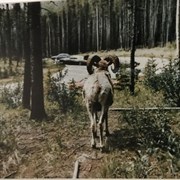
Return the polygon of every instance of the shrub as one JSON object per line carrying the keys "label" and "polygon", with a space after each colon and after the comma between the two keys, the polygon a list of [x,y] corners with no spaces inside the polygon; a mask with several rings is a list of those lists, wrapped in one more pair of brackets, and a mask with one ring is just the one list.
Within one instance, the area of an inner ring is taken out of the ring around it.
{"label": "shrub", "polygon": [[[49,101],[58,103],[58,105],[60,109],[63,113],[72,112],[78,104],[77,95],[78,95],[78,91],[74,85],[74,88],[69,89],[66,85],[65,83],[61,83],[62,75],[60,71],[59,73],[59,77],[53,78],[55,77],[51,77],[51,73],[49,72],[48,71],[47,89],[47,98]],[[72,83],[74,83],[73,81]]]}
{"label": "shrub", "polygon": [[155,112],[151,110],[145,110],[141,111],[137,109],[132,110],[132,111],[123,113],[123,117],[127,122],[135,131],[143,146],[152,148],[157,147],[161,148],[168,151],[172,154],[179,157],[180,151],[180,138],[172,132],[170,125],[170,119],[167,113],[168,112],[163,111],[163,109],[159,109],[159,110]]}
{"label": "shrub", "polygon": [[175,59],[174,61],[170,60],[169,64],[166,66],[162,68],[162,73],[158,74],[156,74],[156,65],[154,61],[149,61],[146,67],[145,72],[145,79],[144,81],[145,85],[151,88],[156,91],[160,91],[160,89],[163,93],[165,101],[167,101],[167,103],[173,106],[180,106],[180,69],[179,60]]}
{"label": "shrub", "polygon": [[7,86],[7,85],[3,87],[1,91],[0,102],[6,104],[7,108],[16,108],[21,105],[22,97],[22,85],[19,83],[15,83],[9,86]]}
{"label": "shrub", "polygon": [[161,75],[160,82],[160,84],[162,88],[165,99],[170,105],[174,106],[179,106],[180,108],[180,61],[176,60],[170,62],[168,66],[164,67],[163,72]]}
{"label": "shrub", "polygon": [[145,68],[144,84],[149,87],[156,91],[159,91],[161,89],[160,86],[159,75],[156,74],[156,68],[157,64],[155,63],[155,59],[151,58],[153,59],[149,59]]}
{"label": "shrub", "polygon": [[0,68],[0,79],[7,78],[9,78],[9,76],[14,76],[19,74],[19,73],[18,69],[13,69],[12,66],[10,66],[6,67]]}
{"label": "shrub", "polygon": [[3,116],[3,114],[0,114],[1,115],[0,118],[0,125],[1,123],[0,130],[0,145],[2,149],[3,150],[7,150],[5,151],[12,150],[14,148],[15,148],[16,143],[14,134],[13,133],[12,129],[12,125],[9,125],[7,121]]}
{"label": "shrub", "polygon": [[2,78],[8,78],[9,77],[8,70],[8,69],[4,67],[4,69],[2,73]]}
{"label": "shrub", "polygon": [[[116,72],[116,79],[118,83],[117,84],[121,91],[122,90],[123,90],[127,88],[127,87],[130,88],[131,73],[130,64],[121,64],[121,67],[119,71],[118,72],[117,74]],[[135,82],[138,80],[139,72],[140,74],[141,70],[135,68]]]}

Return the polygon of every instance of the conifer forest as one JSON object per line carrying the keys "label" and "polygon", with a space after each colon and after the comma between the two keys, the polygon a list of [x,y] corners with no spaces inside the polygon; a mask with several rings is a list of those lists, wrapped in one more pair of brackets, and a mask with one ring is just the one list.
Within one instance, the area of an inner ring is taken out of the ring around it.
{"label": "conifer forest", "polygon": [[[71,54],[82,52],[97,51],[97,50],[122,49],[129,50],[131,41],[132,28],[132,4],[130,0],[71,0],[69,1],[62,0],[58,1],[41,2],[41,25],[42,49],[43,57],[47,57],[60,52],[67,52]],[[141,48],[145,47],[150,48],[158,46],[162,47],[169,43],[175,42],[176,36],[176,25],[176,0],[136,0],[136,11],[135,15],[136,21],[136,46]],[[25,52],[27,37],[31,35],[31,25],[30,13],[28,9],[28,3],[0,4],[0,56],[3,57],[9,56],[24,57]],[[27,28],[30,30],[28,34]]]}

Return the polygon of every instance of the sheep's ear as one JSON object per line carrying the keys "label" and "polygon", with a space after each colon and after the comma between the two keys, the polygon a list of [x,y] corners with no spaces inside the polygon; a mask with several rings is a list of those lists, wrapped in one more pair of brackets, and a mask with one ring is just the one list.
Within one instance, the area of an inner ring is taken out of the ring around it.
{"label": "sheep's ear", "polygon": [[85,55],[84,58],[84,60],[88,60],[89,56],[90,55]]}
{"label": "sheep's ear", "polygon": [[112,64],[113,61],[113,57],[111,55],[107,55],[107,57],[106,55],[104,59],[107,63],[108,61],[108,66]]}
{"label": "sheep's ear", "polygon": [[89,74],[93,74],[94,71],[93,66],[99,67],[98,66],[98,64],[101,59],[99,56],[95,55],[91,56],[90,56],[87,61],[87,70]]}
{"label": "sheep's ear", "polygon": [[114,55],[113,54],[113,59],[114,69],[111,68],[112,72],[114,73],[118,72],[118,71],[120,67],[120,62],[118,56]]}

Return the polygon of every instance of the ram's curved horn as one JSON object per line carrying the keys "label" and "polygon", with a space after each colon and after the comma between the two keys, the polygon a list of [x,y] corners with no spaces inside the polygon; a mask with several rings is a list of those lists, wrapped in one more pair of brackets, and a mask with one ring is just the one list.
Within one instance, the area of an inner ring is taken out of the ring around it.
{"label": "ram's curved horn", "polygon": [[103,59],[106,60],[109,64],[110,66],[113,62],[114,66],[114,70],[112,67],[111,69],[113,73],[115,73],[119,70],[120,66],[119,58],[115,55],[108,55]]}
{"label": "ram's curved horn", "polygon": [[92,66],[94,65],[94,66],[98,67],[98,64],[101,59],[99,56],[95,55],[91,56],[90,56],[87,61],[87,70],[89,74],[92,74],[93,72],[94,71]]}

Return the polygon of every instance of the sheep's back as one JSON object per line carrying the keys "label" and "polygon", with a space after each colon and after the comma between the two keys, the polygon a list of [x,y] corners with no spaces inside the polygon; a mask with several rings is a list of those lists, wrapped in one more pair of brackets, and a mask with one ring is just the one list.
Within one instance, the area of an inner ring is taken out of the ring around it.
{"label": "sheep's back", "polygon": [[87,100],[93,102],[98,102],[101,104],[105,104],[103,103],[110,105],[113,103],[113,89],[111,80],[109,75],[107,71],[102,71],[100,72],[96,72],[96,73],[89,76],[87,80],[86,80],[83,88],[83,92]]}

